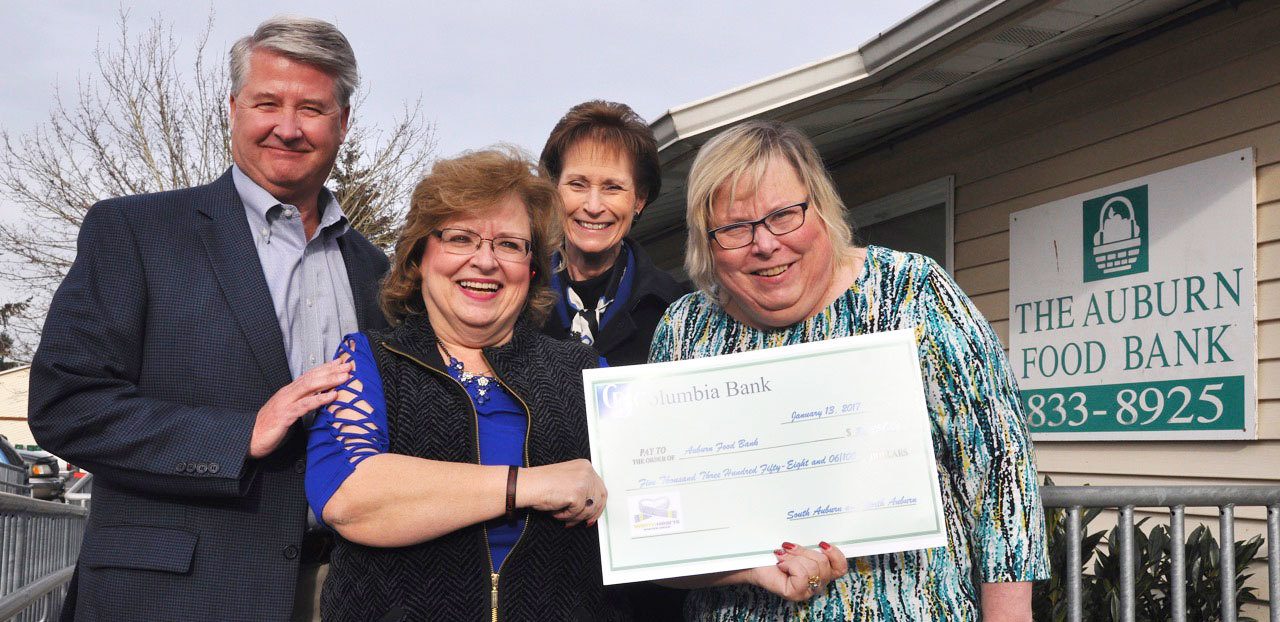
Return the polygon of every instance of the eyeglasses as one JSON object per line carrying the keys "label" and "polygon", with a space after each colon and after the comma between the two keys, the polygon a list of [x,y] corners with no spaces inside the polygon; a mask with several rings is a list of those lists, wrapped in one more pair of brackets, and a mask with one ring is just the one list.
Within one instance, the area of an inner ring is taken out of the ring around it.
{"label": "eyeglasses", "polygon": [[804,224],[808,201],[780,208],[767,214],[762,219],[734,223],[715,228],[707,231],[708,237],[726,251],[744,247],[753,243],[757,226],[763,225],[772,235],[779,236],[795,231]]}
{"label": "eyeglasses", "polygon": [[494,238],[484,238],[477,233],[466,229],[454,228],[445,228],[432,231],[431,234],[440,239],[443,250],[448,253],[456,255],[471,255],[479,251],[483,242],[489,242],[496,259],[512,262],[524,261],[530,254],[531,241],[522,238],[509,236],[498,236]]}

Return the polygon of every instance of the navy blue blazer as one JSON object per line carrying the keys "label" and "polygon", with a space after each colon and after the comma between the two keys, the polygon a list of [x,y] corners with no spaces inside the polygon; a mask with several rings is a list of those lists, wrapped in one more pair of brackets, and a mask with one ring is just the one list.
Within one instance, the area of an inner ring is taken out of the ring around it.
{"label": "navy blue blazer", "polygon": [[[281,330],[240,200],[229,172],[213,183],[195,188],[102,201],[88,210],[79,235],[77,258],[54,296],[31,370],[29,416],[34,438],[46,449],[96,474],[93,504],[78,564],[75,592],[67,596],[76,620],[287,620],[290,616],[306,517],[304,492],[305,438],[299,426],[273,454],[259,461],[246,458],[256,412],[276,390],[291,381]],[[389,266],[383,253],[352,229],[339,238],[361,329],[386,326],[376,300],[378,281]]]}

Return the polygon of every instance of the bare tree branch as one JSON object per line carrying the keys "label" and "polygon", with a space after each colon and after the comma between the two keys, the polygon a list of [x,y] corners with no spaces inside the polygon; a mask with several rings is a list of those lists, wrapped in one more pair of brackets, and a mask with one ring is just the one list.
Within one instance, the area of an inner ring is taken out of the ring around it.
{"label": "bare tree branch", "polygon": [[[8,339],[4,356],[21,360],[34,350],[48,301],[73,261],[77,234],[84,215],[93,203],[104,198],[161,191],[206,183],[220,176],[231,164],[228,110],[229,78],[223,57],[207,53],[214,20],[212,12],[194,42],[194,54],[184,53],[171,25],[155,18],[141,34],[132,33],[128,11],[120,11],[117,37],[109,46],[99,42],[94,53],[93,74],[78,79],[73,101],[55,91],[48,119],[22,135],[0,128],[0,191],[20,208],[21,220],[0,223],[0,281],[15,285],[17,300],[0,300],[6,312],[3,335]],[[353,122],[329,182],[354,227],[379,246],[389,250],[403,217],[407,195],[427,167],[435,148],[434,125],[423,117],[420,101],[408,105],[387,131]],[[363,102],[365,93],[358,93],[354,107]]]}

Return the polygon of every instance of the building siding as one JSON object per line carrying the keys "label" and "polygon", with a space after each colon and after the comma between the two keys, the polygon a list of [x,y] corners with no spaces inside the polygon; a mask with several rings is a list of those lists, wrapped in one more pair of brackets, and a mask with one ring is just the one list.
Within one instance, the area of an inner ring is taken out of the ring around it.
{"label": "building siding", "polygon": [[0,431],[13,445],[35,445],[27,421],[27,408],[29,376],[30,367],[21,367],[0,372]]}
{"label": "building siding", "polygon": [[[1008,346],[1009,214],[1024,209],[1243,148],[1255,148],[1257,163],[1258,440],[1221,442],[1038,442],[1038,468],[1058,484],[1133,485],[1280,484],[1280,71],[1280,3],[1248,1],[1172,27],[1135,44],[1076,67],[1040,83],[955,116],[920,133],[835,164],[832,172],[848,206],[862,204],[945,175],[955,175],[955,276]],[[1265,533],[1265,509],[1240,508],[1237,538]],[[1215,508],[1192,509],[1187,516],[1216,524]],[[1110,528],[1114,523],[1104,515],[1092,528]]]}

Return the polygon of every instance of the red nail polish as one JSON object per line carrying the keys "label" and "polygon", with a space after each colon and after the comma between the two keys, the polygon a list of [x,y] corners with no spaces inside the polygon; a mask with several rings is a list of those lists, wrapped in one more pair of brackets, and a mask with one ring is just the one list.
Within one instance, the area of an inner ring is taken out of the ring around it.
{"label": "red nail polish", "polygon": [[774,552],[775,556],[777,556],[781,557],[785,555],[785,551],[781,549],[775,549]]}
{"label": "red nail polish", "polygon": [[793,543],[787,542],[782,543],[782,548],[789,551],[790,550],[794,549],[797,545]]}
{"label": "red nail polish", "polygon": [[824,541],[823,541],[819,543],[820,548],[824,550],[829,550],[832,548],[830,544]]}

